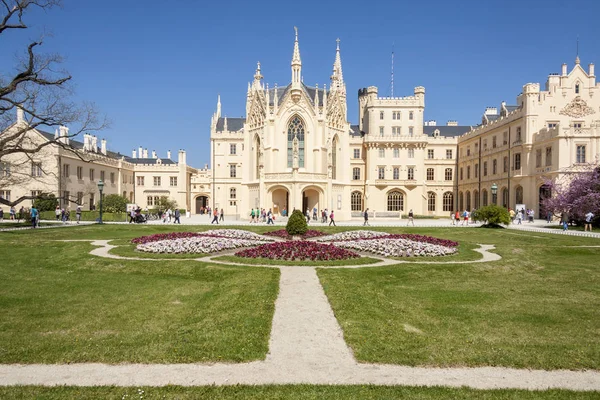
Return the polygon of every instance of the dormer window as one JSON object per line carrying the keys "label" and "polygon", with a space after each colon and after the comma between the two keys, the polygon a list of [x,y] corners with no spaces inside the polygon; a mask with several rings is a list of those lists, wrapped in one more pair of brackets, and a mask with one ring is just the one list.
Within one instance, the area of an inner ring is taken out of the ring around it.
{"label": "dormer window", "polygon": [[578,94],[580,93],[580,86],[578,82],[575,86],[575,93]]}

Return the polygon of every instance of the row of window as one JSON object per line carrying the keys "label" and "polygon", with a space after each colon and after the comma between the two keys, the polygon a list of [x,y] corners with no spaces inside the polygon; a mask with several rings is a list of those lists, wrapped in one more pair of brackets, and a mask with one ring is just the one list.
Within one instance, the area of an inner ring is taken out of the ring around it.
{"label": "row of window", "polygon": [[[153,186],[162,186],[162,177],[158,176],[153,176]],[[178,184],[178,177],[174,176],[170,176],[172,177],[169,177],[169,183],[171,187],[176,187]],[[144,186],[145,184],[145,177],[143,176],[137,176],[136,178],[136,182],[137,186]]]}
{"label": "row of window", "polygon": [[[392,136],[401,136],[401,127],[399,126],[393,126],[392,129]],[[379,133],[381,137],[385,136],[385,129],[384,125],[379,127]],[[408,134],[409,136],[413,136],[414,132],[414,128],[415,127],[411,126],[408,129]]]}
{"label": "row of window", "polygon": [[[404,211],[404,194],[397,190],[392,190],[387,195],[387,211]],[[364,202],[362,193],[358,191],[351,192],[351,211],[362,211]],[[443,211],[453,211],[454,207],[454,197],[452,192],[445,192],[442,197],[443,201],[442,203]],[[437,195],[433,192],[427,192],[427,207],[428,211],[436,211]]]}
{"label": "row of window", "polygon": [[[352,180],[361,180],[361,167],[353,167]],[[435,175],[434,168],[427,168],[426,173],[426,178],[429,182],[435,180]],[[445,168],[445,181],[452,181],[453,175],[452,168]],[[393,167],[392,172],[393,173],[392,178],[394,180],[400,180],[400,167]],[[414,180],[414,167],[407,167],[407,180]],[[385,179],[385,167],[378,167],[378,179],[382,180]]]}
{"label": "row of window", "polygon": [[[475,190],[473,192],[467,191],[463,194],[462,190],[458,195],[458,206],[460,210],[465,210],[463,209],[471,210],[472,206],[476,209],[480,208],[480,199],[482,206],[487,206],[489,201],[488,191],[484,188],[481,192],[481,199],[479,191]],[[517,186],[514,191],[515,195],[515,204],[523,204],[524,195],[523,186]],[[507,188],[502,188],[499,194],[502,206],[507,207],[509,206],[509,193]],[[497,198],[495,203],[498,203]]]}
{"label": "row of window", "polygon": [[[400,112],[402,111],[392,111],[392,119],[395,120],[401,120],[402,113]],[[409,120],[413,120],[414,118],[414,113],[413,111],[409,111],[408,114],[408,118]],[[380,111],[380,120],[386,119],[385,118],[385,113],[384,111]]]}
{"label": "row of window", "polygon": [[[521,127],[516,127],[516,134],[514,139],[513,144],[517,144],[521,142]],[[502,145],[507,145],[509,140],[508,135],[507,131],[503,133],[503,141]],[[491,144],[492,148],[497,148],[498,144],[497,136],[493,136]],[[488,139],[484,137],[482,144],[483,150],[486,150],[488,147]],[[479,144],[475,142],[474,147],[474,154],[478,154],[477,153],[479,149]],[[466,156],[471,156],[471,150],[470,146],[466,146]],[[461,150],[461,157],[462,155],[462,148]]]}
{"label": "row of window", "polygon": [[[428,149],[427,154],[427,159],[434,159],[435,155],[434,149]],[[379,158],[385,158],[385,148],[378,148],[378,154]],[[393,148],[393,158],[399,158],[400,154],[400,148]],[[415,152],[413,148],[408,148],[408,158],[414,158]],[[446,149],[446,159],[452,159],[452,149]],[[356,156],[360,156],[360,150],[355,148],[354,152],[355,158],[361,158]]]}
{"label": "row of window", "polygon": [[[521,153],[515,153],[513,160],[513,170],[517,170],[521,168]],[[492,159],[492,175],[498,174],[498,163],[497,159]],[[503,173],[508,173],[508,156],[503,157]],[[483,176],[488,176],[488,162],[484,160],[483,165],[483,170],[482,172]],[[474,167],[474,178],[478,178],[479,172],[479,165],[477,162]],[[466,179],[471,179],[471,166],[466,166]],[[464,179],[463,172],[463,167],[461,167],[459,171],[459,179],[462,180]],[[550,161],[551,159],[551,147],[550,149]]]}

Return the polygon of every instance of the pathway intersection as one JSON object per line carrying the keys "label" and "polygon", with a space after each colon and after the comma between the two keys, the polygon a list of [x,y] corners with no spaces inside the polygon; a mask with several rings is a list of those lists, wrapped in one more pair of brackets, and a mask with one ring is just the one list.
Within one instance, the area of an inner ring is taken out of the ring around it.
{"label": "pathway intersection", "polygon": [[[342,331],[319,281],[315,267],[274,266],[281,270],[279,294],[276,301],[268,352],[265,360],[238,364],[217,363],[207,364],[121,364],[115,365],[92,363],[39,365],[0,365],[0,385],[61,385],[84,386],[110,385],[123,386],[153,386],[176,385],[188,386],[250,384],[358,384],[468,387],[482,389],[511,388],[538,390],[553,388],[587,391],[600,389],[600,371],[575,371],[559,370],[551,371],[490,367],[466,368],[434,368],[358,363],[344,340]],[[108,253],[113,246],[107,240],[95,240],[91,244],[98,247],[89,252],[96,256],[123,259],[147,259],[117,256]],[[483,255],[481,259],[468,262],[488,262],[500,259],[491,245],[483,245],[478,251]],[[399,263],[393,259],[372,266]],[[209,258],[196,259],[205,262],[218,262]],[[347,268],[362,268],[370,266],[360,265]]]}

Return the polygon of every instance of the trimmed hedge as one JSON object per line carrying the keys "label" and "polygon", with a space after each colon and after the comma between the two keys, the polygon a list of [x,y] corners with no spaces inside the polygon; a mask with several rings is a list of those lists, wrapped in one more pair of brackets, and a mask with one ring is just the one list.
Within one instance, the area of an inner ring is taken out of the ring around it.
{"label": "trimmed hedge", "polygon": [[286,230],[290,236],[301,235],[305,234],[308,229],[308,224],[307,226],[306,218],[300,210],[294,210],[289,219],[286,226]]}
{"label": "trimmed hedge", "polygon": [[[125,222],[129,221],[127,213],[113,213],[103,212],[103,221],[112,222]],[[81,221],[96,221],[99,217],[99,211],[82,211]],[[55,211],[45,211],[40,213],[41,220],[56,220]],[[76,218],[76,214],[75,210],[70,210],[70,220],[75,222]]]}

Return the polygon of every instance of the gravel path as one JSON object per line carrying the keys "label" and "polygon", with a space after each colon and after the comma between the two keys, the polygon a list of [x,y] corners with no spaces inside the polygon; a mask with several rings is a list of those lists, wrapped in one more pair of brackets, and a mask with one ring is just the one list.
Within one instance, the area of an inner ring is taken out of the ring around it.
{"label": "gravel path", "polygon": [[[268,354],[265,361],[237,364],[126,364],[114,365],[87,363],[60,365],[0,365],[0,385],[62,385],[85,386],[109,385],[124,386],[148,386],[181,385],[185,386],[251,384],[356,384],[470,387],[479,389],[514,388],[537,390],[556,388],[587,391],[600,389],[600,371],[545,371],[490,367],[474,368],[431,368],[357,363],[343,338],[343,333],[328,302],[318,278],[314,267],[279,267],[281,271],[280,290],[276,302]],[[95,255],[106,256],[110,246],[107,241],[99,240],[92,243],[100,247],[92,251]],[[484,258],[500,259],[498,255],[489,252],[490,247],[478,249]],[[117,259],[126,257],[110,256]]]}

